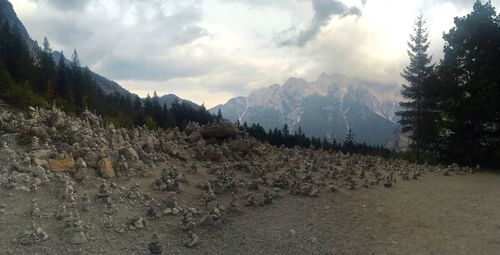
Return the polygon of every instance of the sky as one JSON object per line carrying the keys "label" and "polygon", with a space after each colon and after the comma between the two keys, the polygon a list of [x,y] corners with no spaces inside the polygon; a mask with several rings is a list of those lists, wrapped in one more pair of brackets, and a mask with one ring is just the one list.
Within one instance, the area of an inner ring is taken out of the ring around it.
{"label": "sky", "polygon": [[[431,52],[436,62],[441,58],[443,45],[442,34],[453,27],[453,17],[466,15],[470,11],[475,0],[253,0],[10,0],[16,12],[33,39],[42,42],[44,37],[48,38],[54,50],[62,50],[68,58],[76,47],[82,63],[98,73],[117,82],[128,90],[141,96],[155,92],[159,95],[172,93],[210,108],[237,96],[244,96],[254,89],[284,82],[290,77],[301,77],[313,82],[322,72],[332,74],[336,73],[379,83],[371,89],[381,97],[392,98],[397,97],[402,81],[399,74],[408,62],[406,51],[408,39],[416,17],[421,11],[427,21],[431,43]],[[500,0],[493,0],[494,6],[500,6]]]}

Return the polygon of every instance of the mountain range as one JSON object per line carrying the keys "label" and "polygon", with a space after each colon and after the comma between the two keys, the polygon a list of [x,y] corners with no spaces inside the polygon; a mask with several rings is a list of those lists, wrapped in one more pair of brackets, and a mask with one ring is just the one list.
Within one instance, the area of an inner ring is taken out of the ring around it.
{"label": "mountain range", "polygon": [[290,78],[281,86],[276,84],[265,88],[261,88],[253,91],[246,97],[237,97],[230,100],[225,104],[214,107],[209,111],[215,114],[220,110],[223,116],[231,121],[250,124],[257,123],[266,129],[282,128],[285,122],[293,133],[300,128],[307,136],[324,137],[331,140],[342,141],[350,128],[354,134],[357,142],[373,145],[385,145],[392,139],[398,127],[395,115],[398,104],[394,101],[380,101],[370,89],[373,83],[336,74],[330,75],[323,73],[313,83],[301,78]]}
{"label": "mountain range", "polygon": [[[214,114],[220,109],[224,117],[235,122],[257,123],[267,129],[280,128],[286,123],[292,132],[296,131],[300,128],[308,136],[325,137],[331,140],[342,141],[349,129],[353,130],[357,142],[362,142],[372,145],[384,145],[394,139],[393,135],[398,126],[394,117],[397,104],[391,101],[380,101],[369,88],[373,83],[338,75],[321,74],[316,81],[310,82],[300,78],[291,78],[282,85],[275,85],[253,91],[246,97],[237,97],[230,100],[225,104],[214,107],[209,111]],[[10,2],[6,0],[0,0],[0,22],[6,22],[18,31],[29,47],[33,55],[37,54],[41,49],[36,41],[32,39],[24,26],[17,16]],[[136,96],[115,82],[92,71],[92,77],[105,94],[116,93],[127,96]],[[169,108],[176,100],[180,103],[185,102],[194,107],[201,106],[172,94],[160,96],[160,104],[166,104]],[[61,56],[59,51],[53,51],[53,58],[57,64]]]}

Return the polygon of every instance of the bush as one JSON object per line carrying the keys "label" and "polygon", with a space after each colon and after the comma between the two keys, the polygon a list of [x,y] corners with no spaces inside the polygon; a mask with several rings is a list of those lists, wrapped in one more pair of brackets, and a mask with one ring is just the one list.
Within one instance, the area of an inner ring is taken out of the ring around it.
{"label": "bush", "polygon": [[18,106],[25,106],[46,107],[47,103],[43,97],[33,92],[30,85],[26,81],[23,85],[16,84],[10,74],[4,68],[0,66],[0,96],[6,101],[13,105]]}

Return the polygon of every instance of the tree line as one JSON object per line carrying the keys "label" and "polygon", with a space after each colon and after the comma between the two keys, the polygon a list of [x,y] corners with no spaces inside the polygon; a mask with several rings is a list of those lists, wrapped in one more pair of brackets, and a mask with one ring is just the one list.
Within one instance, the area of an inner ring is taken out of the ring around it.
{"label": "tree line", "polygon": [[382,146],[368,145],[365,143],[357,143],[355,140],[355,135],[350,128],[343,142],[337,142],[335,139],[331,141],[325,138],[307,137],[299,127],[297,131],[293,133],[291,133],[287,124],[284,124],[282,129],[275,128],[267,131],[261,126],[255,123],[250,126],[245,122],[242,126],[238,120],[237,126],[241,129],[260,141],[265,142],[278,147],[283,146],[288,148],[292,148],[296,146],[306,148],[313,148],[317,150],[321,149],[328,151],[340,151],[344,153],[349,153],[364,154],[384,157],[386,158],[395,156],[395,152],[385,148]]}
{"label": "tree line", "polygon": [[500,18],[491,2],[476,1],[471,12],[465,16],[455,18],[454,27],[443,35],[445,43],[443,51],[444,57],[437,64],[432,64],[432,58],[428,53],[429,45],[428,34],[422,14],[417,18],[415,29],[410,38],[408,51],[410,62],[401,75],[407,81],[402,90],[404,100],[400,103],[402,110],[398,113],[403,132],[408,133],[412,141],[409,155],[414,160],[420,162],[427,161],[441,163],[458,163],[464,165],[474,166],[478,164],[484,167],[500,167]]}
{"label": "tree line", "polygon": [[69,114],[79,114],[87,109],[105,117],[107,121],[119,126],[144,125],[150,128],[169,128],[178,127],[183,128],[191,121],[206,124],[215,120],[215,116],[211,115],[204,106],[195,107],[185,102],[175,102],[170,106],[160,104],[160,100],[155,91],[153,98],[148,96],[143,100],[136,95],[128,93],[104,92],[94,79],[88,67],[82,67],[76,48],[69,62],[61,51],[59,60],[55,63],[49,41],[45,38],[41,49],[30,49],[19,33],[6,19],[0,25],[0,97],[14,106],[31,106],[45,107],[53,103]]}

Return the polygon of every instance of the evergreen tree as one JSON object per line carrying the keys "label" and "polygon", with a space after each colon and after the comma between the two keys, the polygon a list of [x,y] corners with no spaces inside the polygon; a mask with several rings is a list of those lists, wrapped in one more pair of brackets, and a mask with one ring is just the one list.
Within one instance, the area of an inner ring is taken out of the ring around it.
{"label": "evergreen tree", "polygon": [[71,84],[73,85],[70,89],[74,98],[77,110],[82,111],[84,107],[84,84],[82,84],[83,81],[81,75],[82,77],[82,70],[79,57],[76,49],[74,49],[71,60],[71,64],[70,66],[71,68],[70,72],[71,80]]}
{"label": "evergreen tree", "polygon": [[48,37],[44,37],[44,39],[42,51],[46,53],[52,53],[52,48],[51,50],[50,44],[47,38]]}
{"label": "evergreen tree", "polygon": [[73,95],[71,77],[71,71],[68,67],[63,52],[62,52],[58,63],[57,70],[57,78],[56,82],[55,87],[56,96],[61,99],[61,104],[65,110],[72,112],[76,111],[75,110],[74,98]]}
{"label": "evergreen tree", "polygon": [[500,165],[500,71],[500,20],[490,0],[484,3],[476,1],[470,14],[463,17],[455,18],[455,27],[444,35],[445,43],[444,51],[445,55],[440,67],[440,74],[443,85],[443,91],[442,101],[440,105],[444,115],[443,154],[447,160],[470,165],[481,164]]}
{"label": "evergreen tree", "polygon": [[217,113],[216,118],[217,122],[220,122],[223,118],[221,110],[221,108],[219,108]]}
{"label": "evergreen tree", "polygon": [[52,57],[52,49],[50,48],[50,44],[47,38],[45,36],[43,44],[43,50],[39,54],[40,63],[39,72],[39,78],[36,83],[34,90],[40,93],[45,93],[47,100],[53,100],[55,95],[54,92],[54,85],[56,78],[56,67]]}
{"label": "evergreen tree", "polygon": [[282,129],[282,132],[285,137],[289,135],[290,133],[288,125],[285,123]]}
{"label": "evergreen tree", "polygon": [[76,48],[75,48],[72,55],[71,66],[72,70],[75,71],[80,69],[81,65],[80,66],[80,61]]}
{"label": "evergreen tree", "polygon": [[355,145],[355,135],[350,128],[349,128],[347,133],[343,144],[344,152],[353,152]]}
{"label": "evergreen tree", "polygon": [[428,33],[425,27],[425,22],[422,15],[419,15],[415,23],[414,34],[410,36],[410,40],[408,43],[409,50],[408,51],[410,62],[401,75],[408,82],[403,87],[401,93],[405,100],[399,104],[403,110],[397,113],[400,117],[399,123],[401,124],[403,133],[409,132],[416,155],[416,160],[420,162],[422,147],[426,145],[436,137],[435,120],[436,113],[432,98],[436,98],[431,93],[436,85],[432,77],[434,67],[430,64],[432,59],[427,53],[430,43],[428,40]]}

